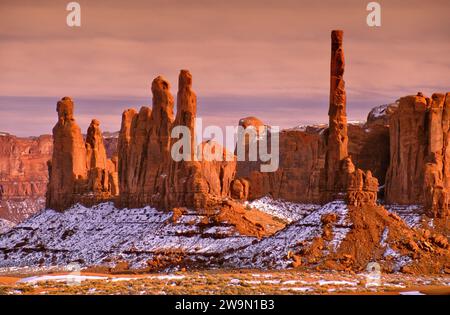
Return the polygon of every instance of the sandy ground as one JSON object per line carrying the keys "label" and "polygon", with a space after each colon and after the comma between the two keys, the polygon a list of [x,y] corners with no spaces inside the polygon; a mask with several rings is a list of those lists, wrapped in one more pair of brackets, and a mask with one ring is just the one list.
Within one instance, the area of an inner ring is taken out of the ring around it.
{"label": "sandy ground", "polygon": [[322,294],[381,294],[424,295],[443,294],[450,295],[450,275],[435,275],[417,276],[401,274],[357,274],[338,272],[318,272],[291,270],[277,271],[243,270],[210,270],[208,271],[192,271],[167,274],[114,274],[83,272],[69,274],[58,272],[41,272],[29,273],[23,276],[16,273],[0,275],[0,294],[153,294]]}

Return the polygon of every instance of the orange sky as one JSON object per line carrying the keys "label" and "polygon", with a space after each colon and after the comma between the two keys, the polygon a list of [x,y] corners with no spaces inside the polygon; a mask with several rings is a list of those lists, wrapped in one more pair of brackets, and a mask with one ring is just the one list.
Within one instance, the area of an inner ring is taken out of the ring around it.
{"label": "orange sky", "polygon": [[[121,1],[81,0],[82,28],[67,28],[65,6],[69,1],[0,1],[0,130],[22,135],[49,133],[56,120],[55,103],[61,96],[68,95],[74,98],[77,105],[77,117],[83,129],[94,115],[102,121],[104,130],[120,129],[120,112],[127,107],[151,103],[150,84],[155,75],[164,74],[172,84],[172,91],[175,96],[178,71],[183,68],[191,69],[194,79],[194,88],[199,97],[199,112],[208,124],[235,124],[242,116],[257,115],[270,124],[288,127],[299,124],[326,121],[329,80],[330,30],[337,28],[345,30],[344,47],[347,65],[345,76],[347,85],[349,119],[364,119],[370,107],[394,101],[401,96],[422,91],[426,94],[450,91],[450,1],[402,1],[398,0],[380,1],[382,9],[382,27],[370,29],[366,24],[366,6],[369,1],[263,1],[168,0],[160,1]],[[24,112],[38,113],[40,119],[25,117]]]}

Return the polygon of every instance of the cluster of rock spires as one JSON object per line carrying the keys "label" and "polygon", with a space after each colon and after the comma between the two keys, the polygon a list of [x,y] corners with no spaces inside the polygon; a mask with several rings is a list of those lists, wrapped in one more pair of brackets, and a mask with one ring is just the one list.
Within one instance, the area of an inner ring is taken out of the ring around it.
{"label": "cluster of rock spires", "polygon": [[[229,189],[231,181],[234,175],[236,163],[234,159],[219,161],[205,158],[199,161],[195,157],[198,151],[204,155],[214,150],[222,150],[224,156],[229,154],[225,149],[212,142],[205,142],[196,147],[195,139],[196,95],[192,89],[192,77],[189,71],[181,70],[179,77],[179,88],[177,96],[177,113],[175,119],[173,113],[174,99],[170,91],[170,84],[161,75],[154,79],[152,84],[153,102],[153,108],[142,107],[138,113],[133,109],[126,110],[123,115],[118,147],[119,159],[120,196],[119,203],[122,207],[137,207],[147,205],[151,205],[162,208],[185,207],[197,209],[205,209],[215,203],[217,197],[229,197]],[[172,129],[177,126],[184,126],[189,128],[191,135],[190,146],[181,148],[189,158],[179,161],[173,160],[171,156],[171,148],[180,138],[171,138]]]}
{"label": "cluster of rock spires", "polygon": [[[197,146],[195,142],[196,95],[192,88],[192,76],[188,70],[181,70],[178,85],[176,116],[174,118],[174,101],[168,81],[159,75],[151,84],[153,99],[152,108],[143,106],[139,111],[128,109],[123,113],[116,158],[107,159],[98,120],[92,120],[85,142],[73,117],[73,101],[66,97],[57,103],[59,121],[53,130],[54,148],[47,194],[47,207],[62,210],[77,202],[91,204],[113,199],[121,207],[138,207],[150,205],[163,209],[183,207],[206,211],[240,208],[244,201],[266,196],[297,202],[322,203],[344,198],[350,206],[375,205],[380,191],[387,202],[403,204],[424,204],[430,216],[446,216],[448,211],[450,176],[448,151],[450,95],[434,94],[430,100],[420,94],[403,98],[397,103],[384,108],[384,114],[380,120],[375,110],[369,114],[367,123],[363,126],[347,125],[344,73],[343,31],[332,31],[329,121],[329,128],[321,126],[284,130],[279,133],[280,167],[276,172],[263,173],[259,169],[262,161],[237,161],[235,155],[212,141],[207,141]],[[178,161],[173,160],[170,153],[178,138],[171,138],[171,132],[178,126],[186,126],[191,133],[190,145],[180,152],[191,159]],[[239,121],[239,126],[257,128],[266,125],[256,117],[246,117]],[[214,152],[222,152],[226,159],[195,159],[198,154],[214,156]]]}
{"label": "cluster of rock spires", "polygon": [[104,143],[98,120],[93,119],[88,129],[85,141],[79,127],[74,119],[74,104],[71,98],[63,97],[57,104],[58,121],[53,130],[53,152],[52,159],[48,164],[49,175],[50,179],[47,188],[46,201],[47,207],[59,210],[63,210],[78,202],[89,205],[112,199],[119,194],[118,186],[117,159],[107,159]]}

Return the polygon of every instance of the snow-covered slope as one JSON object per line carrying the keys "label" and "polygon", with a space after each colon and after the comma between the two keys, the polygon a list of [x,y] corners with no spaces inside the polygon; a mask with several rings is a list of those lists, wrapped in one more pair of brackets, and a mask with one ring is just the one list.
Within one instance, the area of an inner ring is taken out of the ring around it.
{"label": "snow-covered slope", "polygon": [[14,223],[7,220],[3,219],[0,218],[0,234],[6,233],[7,232],[12,228],[13,228],[15,224]]}
{"label": "snow-covered slope", "polygon": [[262,240],[259,242],[250,245],[238,253],[232,253],[225,256],[226,265],[253,268],[263,266],[267,266],[273,268],[287,268],[293,260],[288,258],[288,252],[295,249],[300,243],[305,242],[309,243],[316,237],[322,233],[321,217],[326,214],[335,212],[338,216],[338,220],[334,228],[334,239],[328,243],[332,248],[336,249],[350,229],[351,224],[348,217],[348,208],[344,201],[337,200],[329,203],[312,212],[305,217],[295,222],[273,236]]}
{"label": "snow-covered slope", "polygon": [[418,227],[420,224],[421,219],[422,215],[424,212],[423,207],[419,205],[403,205],[392,204],[388,205],[385,205],[385,208],[389,211],[397,214],[406,222],[409,227],[414,228]]}
{"label": "snow-covered slope", "polygon": [[301,219],[313,211],[319,209],[321,205],[313,204],[302,204],[284,201],[282,200],[275,200],[269,197],[264,197],[253,201],[249,203],[249,206],[254,207],[273,216],[277,217],[289,223],[296,221]]}
{"label": "snow-covered slope", "polygon": [[0,267],[47,266],[64,266],[75,261],[82,266],[113,266],[120,261],[128,261],[131,268],[145,268],[150,262],[175,253],[179,259],[169,263],[171,269],[178,269],[181,265],[198,267],[263,268],[286,268],[293,262],[288,253],[293,252],[303,244],[310,244],[315,238],[323,233],[322,219],[326,214],[337,213],[337,221],[333,225],[333,239],[324,241],[324,253],[335,251],[352,227],[345,201],[333,201],[323,206],[298,204],[263,198],[250,203],[251,205],[291,223],[284,229],[269,237],[260,240],[254,237],[243,236],[237,233],[233,225],[225,224],[205,224],[203,216],[191,211],[184,214],[173,222],[172,212],[162,212],[150,207],[135,209],[116,209],[112,203],[105,203],[89,208],[77,205],[62,213],[47,209],[37,214],[0,236]]}
{"label": "snow-covered slope", "polygon": [[215,230],[211,232],[211,227],[198,225],[202,217],[191,212],[182,216],[175,224],[171,222],[171,213],[162,212],[150,207],[135,209],[117,209],[110,203],[104,203],[90,208],[77,205],[62,213],[51,210],[45,210],[26,221],[18,225],[11,231],[0,237],[0,252],[6,253],[6,258],[0,261],[0,267],[19,266],[48,265],[63,265],[72,262],[77,262],[84,266],[106,264],[121,260],[128,260],[133,267],[144,267],[148,259],[153,259],[155,254],[166,251],[176,251],[187,256],[192,260],[204,260],[221,252],[246,246],[256,239],[238,235],[232,226],[223,225],[215,226]]}

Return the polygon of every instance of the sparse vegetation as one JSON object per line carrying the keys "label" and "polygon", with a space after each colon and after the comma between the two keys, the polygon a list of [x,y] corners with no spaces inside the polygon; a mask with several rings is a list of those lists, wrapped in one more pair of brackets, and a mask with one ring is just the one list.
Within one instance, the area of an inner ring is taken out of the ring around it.
{"label": "sparse vegetation", "polygon": [[[450,293],[450,289],[447,285],[450,280],[450,276],[446,275],[438,276],[417,276],[401,274],[391,274],[381,275],[379,286],[367,287],[367,275],[341,272],[317,272],[294,270],[273,271],[267,272],[252,270],[229,270],[225,271],[210,270],[206,271],[179,272],[172,274],[111,275],[104,275],[105,280],[87,280],[73,285],[65,282],[47,281],[0,285],[0,294],[30,294],[37,295],[41,294],[86,295],[118,295],[167,294],[171,295],[222,294],[248,294],[252,295],[269,294],[353,294],[372,293],[395,294],[402,290],[406,291],[414,287],[414,290],[431,290]],[[0,278],[0,284],[5,281]]]}

